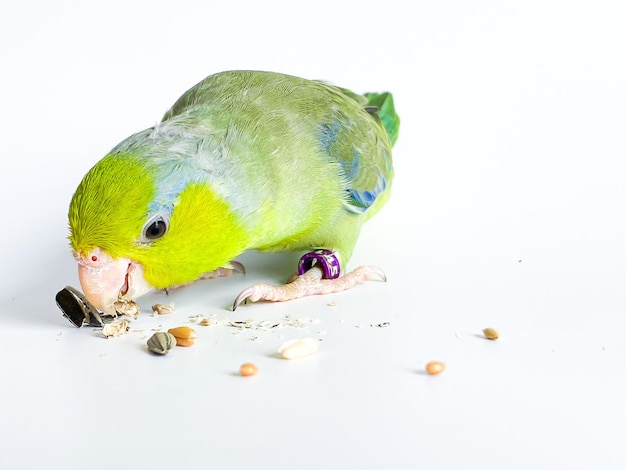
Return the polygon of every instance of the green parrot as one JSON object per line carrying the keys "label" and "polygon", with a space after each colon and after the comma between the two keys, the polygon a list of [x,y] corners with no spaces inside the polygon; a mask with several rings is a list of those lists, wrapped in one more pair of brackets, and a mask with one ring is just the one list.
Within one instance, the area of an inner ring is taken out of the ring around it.
{"label": "green parrot", "polygon": [[237,295],[232,309],[247,300],[285,301],[309,295],[339,292],[365,280],[385,277],[379,268],[364,265],[348,273],[342,272],[351,256],[363,223],[378,211],[388,199],[393,175],[391,149],[398,136],[399,121],[390,92],[360,95],[329,84],[277,73],[257,71],[228,71],[209,76],[183,94],[158,124],[132,135],[117,145],[85,175],[73,196],[69,208],[70,244],[78,264],[80,284],[88,300],[102,312],[113,314],[115,301],[134,299],[150,291],[183,285],[205,277],[224,275],[239,265],[232,261],[245,251],[306,251],[299,264],[296,278],[283,286],[256,284]]}

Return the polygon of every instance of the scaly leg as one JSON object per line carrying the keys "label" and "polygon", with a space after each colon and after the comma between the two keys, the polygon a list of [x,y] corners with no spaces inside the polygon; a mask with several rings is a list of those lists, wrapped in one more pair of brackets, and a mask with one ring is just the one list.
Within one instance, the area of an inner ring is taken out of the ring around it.
{"label": "scaly leg", "polygon": [[274,286],[262,283],[258,283],[242,291],[236,298],[233,305],[233,311],[243,302],[248,300],[255,302],[259,300],[276,301],[286,301],[312,295],[321,295],[339,292],[349,289],[361,282],[375,278],[386,281],[386,276],[382,270],[373,266],[362,266],[343,276],[333,279],[323,279],[323,268],[315,264],[306,272],[296,276],[292,282],[281,286]]}

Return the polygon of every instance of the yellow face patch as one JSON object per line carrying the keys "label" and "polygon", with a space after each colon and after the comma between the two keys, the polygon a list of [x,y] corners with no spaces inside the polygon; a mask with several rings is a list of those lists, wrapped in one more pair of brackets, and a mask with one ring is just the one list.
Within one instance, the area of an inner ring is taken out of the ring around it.
{"label": "yellow face patch", "polygon": [[181,192],[170,219],[167,233],[155,242],[137,247],[132,256],[143,265],[146,280],[157,288],[162,288],[193,281],[205,273],[225,265],[245,250],[248,245],[248,237],[239,218],[231,211],[227,202],[218,197],[206,184],[191,184]]}

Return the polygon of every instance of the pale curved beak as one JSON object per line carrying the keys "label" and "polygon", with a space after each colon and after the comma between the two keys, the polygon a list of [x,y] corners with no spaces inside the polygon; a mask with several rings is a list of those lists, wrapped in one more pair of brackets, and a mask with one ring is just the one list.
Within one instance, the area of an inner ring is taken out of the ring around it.
{"label": "pale curved beak", "polygon": [[83,257],[76,256],[78,263],[78,273],[81,287],[88,301],[99,310],[108,314],[116,314],[114,303],[120,299],[133,300],[153,289],[145,280],[143,273],[143,266],[127,258],[113,259],[100,248],[96,248]]}

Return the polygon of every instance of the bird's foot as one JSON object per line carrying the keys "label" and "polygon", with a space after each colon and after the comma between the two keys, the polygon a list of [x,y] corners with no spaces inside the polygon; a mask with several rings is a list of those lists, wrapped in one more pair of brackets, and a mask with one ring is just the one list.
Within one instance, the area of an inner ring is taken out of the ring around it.
{"label": "bird's foot", "polygon": [[286,301],[313,295],[321,295],[339,292],[349,289],[361,282],[373,279],[386,280],[386,276],[380,268],[373,266],[362,266],[343,276],[333,279],[322,279],[323,273],[321,266],[314,265],[306,272],[296,276],[294,280],[282,286],[274,286],[262,283],[258,283],[242,291],[236,298],[233,304],[233,311],[244,301],[256,302],[260,300],[271,301]]}

